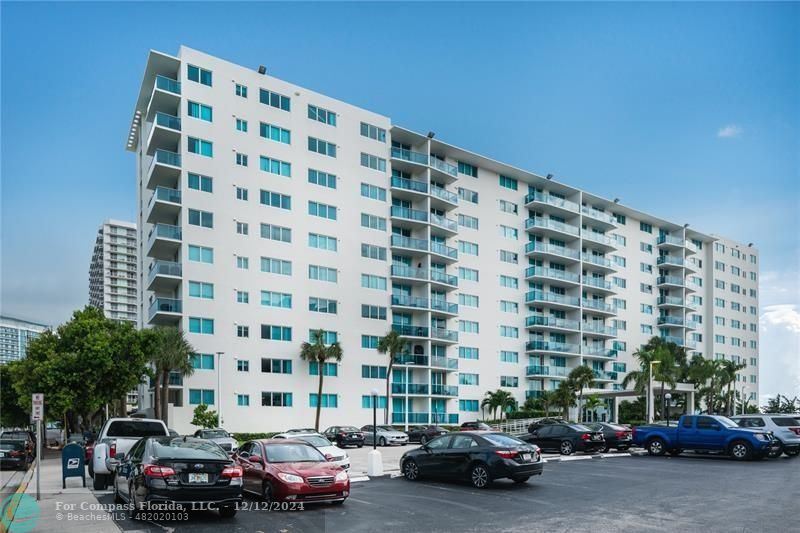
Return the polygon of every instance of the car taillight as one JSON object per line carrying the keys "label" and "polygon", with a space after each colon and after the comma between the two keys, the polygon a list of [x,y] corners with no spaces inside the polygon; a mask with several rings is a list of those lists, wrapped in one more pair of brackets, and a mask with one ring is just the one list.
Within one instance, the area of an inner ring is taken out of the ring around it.
{"label": "car taillight", "polygon": [[15,450],[16,451],[11,451],[10,454],[11,457],[19,457],[24,455],[24,452]]}
{"label": "car taillight", "polygon": [[800,435],[800,427],[789,427],[788,429],[795,433],[795,434]]}
{"label": "car taillight", "polygon": [[226,478],[239,478],[243,476],[243,469],[239,466],[234,466],[230,467],[227,467],[223,469],[221,473],[221,477]]}
{"label": "car taillight", "polygon": [[629,432],[623,431],[616,431],[615,434],[617,438],[625,438],[628,433]]}
{"label": "car taillight", "polygon": [[173,468],[156,465],[146,465],[144,468],[144,475],[149,477],[156,478],[166,478],[172,476],[176,474]]}
{"label": "car taillight", "polygon": [[517,452],[512,450],[496,450],[495,453],[499,456],[506,459],[510,459],[514,458],[517,454]]}
{"label": "car taillight", "polygon": [[109,447],[109,458],[114,459],[116,455],[116,442],[115,440],[110,442]]}
{"label": "car taillight", "polygon": [[584,440],[590,440],[591,436],[589,435],[591,434],[585,433],[581,435],[581,439]]}

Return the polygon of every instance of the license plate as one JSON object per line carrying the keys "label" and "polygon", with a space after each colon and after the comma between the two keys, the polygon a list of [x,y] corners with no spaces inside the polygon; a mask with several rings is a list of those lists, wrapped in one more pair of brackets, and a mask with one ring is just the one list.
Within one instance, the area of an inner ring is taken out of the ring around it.
{"label": "license plate", "polygon": [[599,436],[595,435],[593,437],[592,435],[592,440],[596,441],[599,440]]}
{"label": "license plate", "polygon": [[188,473],[188,479],[189,483],[208,483],[208,473]]}
{"label": "license plate", "polygon": [[4,452],[0,452],[0,457],[5,457],[5,453]]}
{"label": "license plate", "polygon": [[527,453],[523,453],[522,455],[521,453],[521,459],[526,462],[531,460],[531,454]]}

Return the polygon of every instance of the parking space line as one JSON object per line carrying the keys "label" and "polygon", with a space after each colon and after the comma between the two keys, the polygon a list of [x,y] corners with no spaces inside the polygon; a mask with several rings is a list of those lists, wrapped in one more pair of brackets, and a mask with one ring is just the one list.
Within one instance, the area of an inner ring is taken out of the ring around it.
{"label": "parking space line", "polygon": [[350,480],[352,482],[356,482],[367,481],[371,480],[369,476],[359,476],[357,477],[351,477]]}

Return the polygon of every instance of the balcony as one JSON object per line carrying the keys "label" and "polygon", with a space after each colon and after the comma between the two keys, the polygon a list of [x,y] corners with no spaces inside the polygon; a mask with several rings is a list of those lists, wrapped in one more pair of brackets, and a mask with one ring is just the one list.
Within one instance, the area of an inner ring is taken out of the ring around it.
{"label": "balcony", "polygon": [[[430,216],[430,222],[432,225],[442,229],[449,235],[452,235],[458,232],[458,224],[456,220],[446,218],[446,217],[431,213]],[[436,228],[432,228],[433,231]]]}
{"label": "balcony", "polygon": [[617,249],[616,241],[613,239],[601,233],[589,231],[583,231],[582,236],[583,240],[593,244],[593,247],[601,249],[604,251],[611,251]]}
{"label": "balcony", "polygon": [[458,314],[458,304],[454,303],[446,302],[448,301],[438,298],[432,298],[430,302],[430,307],[432,311],[446,314],[450,315],[454,315]]}
{"label": "balcony", "polygon": [[428,213],[424,211],[415,209],[398,206],[391,206],[390,217],[396,221],[403,222],[407,222],[407,224],[400,224],[401,226],[410,227],[419,227],[419,224],[425,224],[428,220]]}
{"label": "balcony", "polygon": [[427,298],[418,297],[400,294],[393,294],[391,297],[391,307],[400,307],[422,309],[428,309],[428,302]]}
{"label": "balcony", "polygon": [[662,255],[657,258],[657,265],[662,266],[685,267],[685,260],[681,257],[666,255]]}
{"label": "balcony", "polygon": [[426,240],[407,237],[400,235],[393,234],[391,237],[390,244],[392,248],[396,248],[419,251],[428,251],[428,241]]}
{"label": "balcony", "polygon": [[429,387],[427,384],[409,383],[391,383],[392,394],[409,395],[429,395]]}
{"label": "balcony", "polygon": [[179,249],[181,244],[182,234],[181,227],[162,223],[156,223],[151,229],[148,235],[147,255],[150,257],[170,260],[174,258]]}
{"label": "balcony", "polygon": [[613,371],[593,370],[597,381],[616,381],[618,378],[618,373]]}
{"label": "balcony", "polygon": [[175,290],[180,286],[182,277],[182,265],[178,262],[156,260],[151,265],[148,274],[148,283],[147,290],[155,292],[166,292]]}
{"label": "balcony", "polygon": [[445,175],[449,179],[456,178],[458,174],[457,166],[448,163],[436,157],[430,157],[430,167],[435,170]]}
{"label": "balcony", "polygon": [[179,81],[157,74],[148,107],[148,114],[153,111],[160,111],[178,112],[180,107],[181,85]]}
{"label": "balcony", "polygon": [[608,226],[615,227],[616,225],[616,219],[611,215],[602,211],[586,206],[582,206],[581,211],[583,215],[591,218],[595,221],[599,221]]}
{"label": "balcony", "polygon": [[181,154],[161,149],[157,149],[154,153],[148,170],[147,187],[154,190],[157,186],[177,187],[178,185],[181,172]]}
{"label": "balcony", "polygon": [[149,307],[148,316],[148,323],[156,325],[175,325],[180,321],[182,312],[182,303],[180,299],[158,297],[154,299]]}
{"label": "balcony", "polygon": [[617,337],[617,328],[610,326],[605,326],[604,324],[592,322],[582,322],[582,333],[587,334],[594,336],[613,337]]}
{"label": "balcony", "polygon": [[428,185],[426,182],[408,179],[397,176],[391,176],[391,188],[400,191],[407,191],[424,195],[428,193]]}
{"label": "balcony", "polygon": [[526,367],[526,377],[539,377],[562,378],[567,377],[571,369],[569,367],[555,366],[550,366],[530,365]]}
{"label": "balcony", "polygon": [[656,286],[662,286],[685,287],[685,283],[684,278],[677,276],[658,276],[656,280]]}
{"label": "balcony", "polygon": [[429,359],[427,355],[402,354],[397,356],[395,363],[397,365],[408,365],[429,366]]}
{"label": "balcony", "polygon": [[421,326],[402,324],[392,324],[391,328],[403,337],[422,338],[429,338],[429,328],[425,326]]}
{"label": "balcony", "polygon": [[587,311],[595,312],[613,315],[616,314],[616,309],[613,305],[601,300],[582,298],[582,307]]}
{"label": "balcony", "polygon": [[[564,282],[565,285],[576,285],[580,283],[580,276],[577,274],[563,270],[536,266],[528,266],[525,271],[525,279],[546,279],[553,285],[553,280],[557,280],[559,282]],[[560,283],[555,283],[555,285],[560,285]]]}
{"label": "balcony", "polygon": [[580,303],[578,297],[567,296],[545,291],[533,290],[526,293],[525,304],[542,303],[552,304],[549,307],[564,307],[568,308],[573,307],[579,307]]}
{"label": "balcony", "polygon": [[546,207],[542,210],[548,210],[547,207],[552,208],[556,211],[565,211],[571,213],[579,213],[579,206],[577,203],[567,200],[545,193],[536,191],[525,196],[525,206],[528,208],[539,208]]}
{"label": "balcony", "polygon": [[583,279],[583,285],[588,288],[597,289],[603,292],[612,293],[610,292],[615,292],[614,285],[610,282],[601,277],[585,276]]}
{"label": "balcony", "polygon": [[526,243],[525,252],[527,255],[542,256],[550,256],[558,259],[562,259],[566,258],[571,260],[578,261],[580,257],[580,252],[576,249],[569,248],[545,243],[534,241]]}
{"label": "balcony", "polygon": [[687,324],[682,317],[672,316],[659,316],[657,319],[657,326],[674,327],[687,327]]}
{"label": "balcony", "polygon": [[659,296],[657,300],[657,306],[664,308],[681,308],[685,307],[689,308],[693,308],[693,306],[687,303],[683,298],[672,296]]}
{"label": "balcony", "polygon": [[683,346],[684,344],[684,339],[682,336],[660,335],[660,338],[666,342],[671,343],[673,343],[679,346]]}
{"label": "balcony", "polygon": [[585,356],[607,358],[616,358],[618,354],[618,351],[614,349],[610,349],[602,347],[597,347],[586,345],[582,345],[581,350],[581,354]]}
{"label": "balcony", "polygon": [[579,322],[575,320],[571,320],[559,318],[553,316],[539,315],[531,315],[526,317],[525,325],[528,328],[536,330],[560,330],[579,331]]}
{"label": "balcony", "polygon": [[391,147],[391,158],[403,161],[409,162],[427,167],[429,158],[427,154],[413,151],[396,147]]}
{"label": "balcony", "polygon": [[435,384],[431,384],[431,395],[453,397],[458,397],[458,386]]}
{"label": "balcony", "polygon": [[679,237],[664,234],[658,236],[656,240],[656,245],[659,247],[666,248],[679,249],[685,247],[685,240]]}
{"label": "balcony", "polygon": [[458,250],[455,248],[447,246],[439,242],[431,241],[430,246],[430,252],[439,256],[443,258],[448,262],[452,263],[458,259]]}
{"label": "balcony", "polygon": [[435,203],[433,199],[438,199],[445,203],[449,206],[458,206],[458,195],[443,188],[435,185],[431,185],[430,190],[430,194],[432,198],[432,204]]}
{"label": "balcony", "polygon": [[525,229],[532,233],[557,236],[565,236],[577,238],[580,232],[579,227],[542,217],[532,217],[525,220]]}
{"label": "balcony", "polygon": [[438,270],[431,270],[430,275],[430,282],[446,286],[446,288],[458,288],[458,280],[457,276],[453,275],[447,274]]}
{"label": "balcony", "polygon": [[428,424],[429,420],[430,414],[426,412],[422,413],[418,412],[412,413],[392,412],[392,423],[398,425],[407,423],[410,424]]}
{"label": "balcony", "polygon": [[391,276],[397,278],[402,278],[426,282],[428,279],[428,273],[426,269],[416,268],[400,264],[393,264],[390,270]]}
{"label": "balcony", "polygon": [[453,330],[449,330],[441,328],[431,328],[431,337],[436,340],[441,341],[448,343],[454,343],[458,342],[458,332]]}
{"label": "balcony", "polygon": [[148,203],[146,219],[148,223],[169,222],[176,220],[180,214],[182,198],[180,190],[159,186],[155,190]]}
{"label": "balcony", "polygon": [[600,255],[595,255],[588,253],[583,253],[582,258],[583,262],[589,264],[586,266],[593,266],[597,270],[601,270],[605,272],[612,272],[616,270],[616,268],[610,259]]}
{"label": "balcony", "polygon": [[459,367],[459,360],[456,358],[451,358],[439,356],[432,356],[430,362],[430,366],[435,368],[439,368],[449,370],[457,370]]}
{"label": "balcony", "polygon": [[526,351],[549,352],[565,353],[578,355],[580,353],[578,345],[573,344],[547,341],[537,340],[533,340],[526,343]]}
{"label": "balcony", "polygon": [[543,390],[529,389],[525,391],[525,396],[526,400],[530,398],[536,399],[541,398],[544,391]]}
{"label": "balcony", "polygon": [[147,140],[147,154],[152,155],[157,148],[163,148],[174,149],[178,148],[180,144],[181,126],[181,118],[161,111],[155,113],[154,119],[150,127],[149,136]]}

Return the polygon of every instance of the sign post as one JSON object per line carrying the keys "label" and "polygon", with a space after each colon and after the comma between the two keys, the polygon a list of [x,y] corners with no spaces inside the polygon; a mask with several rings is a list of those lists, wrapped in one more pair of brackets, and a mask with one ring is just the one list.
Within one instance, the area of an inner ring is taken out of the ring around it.
{"label": "sign post", "polygon": [[44,399],[44,395],[41,393],[34,393],[32,396],[32,407],[31,416],[32,420],[36,422],[36,430],[37,434],[36,443],[36,500],[40,501],[40,471],[42,447],[42,441],[43,437],[42,432],[43,407]]}

